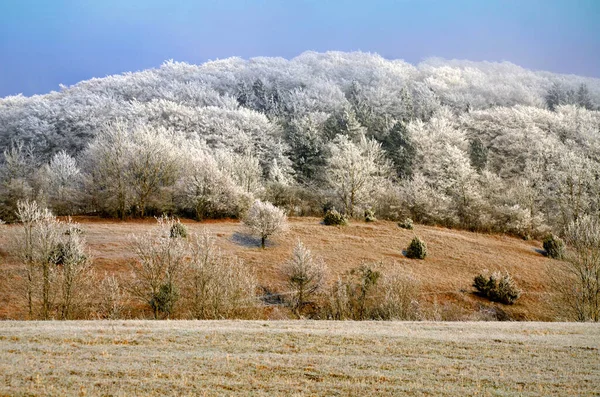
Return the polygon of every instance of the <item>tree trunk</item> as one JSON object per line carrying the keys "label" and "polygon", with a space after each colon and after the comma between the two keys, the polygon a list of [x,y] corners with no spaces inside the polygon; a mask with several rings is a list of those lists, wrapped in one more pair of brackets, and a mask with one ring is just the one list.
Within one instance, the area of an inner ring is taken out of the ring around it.
{"label": "tree trunk", "polygon": [[43,307],[42,316],[44,320],[49,320],[50,304],[50,283],[49,264],[44,262],[43,266],[43,280],[42,301]]}

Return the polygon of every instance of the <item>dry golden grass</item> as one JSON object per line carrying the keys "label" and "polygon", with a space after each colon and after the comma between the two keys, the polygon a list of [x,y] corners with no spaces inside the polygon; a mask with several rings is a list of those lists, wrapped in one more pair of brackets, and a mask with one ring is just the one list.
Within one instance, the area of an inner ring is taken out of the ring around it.
{"label": "dry golden grass", "polygon": [[[315,255],[324,259],[333,278],[365,261],[373,262],[382,261],[382,271],[398,270],[412,273],[421,283],[423,305],[432,307],[434,301],[451,314],[443,318],[466,317],[488,303],[471,294],[473,277],[483,270],[508,270],[525,292],[516,305],[503,308],[515,318],[525,320],[551,320],[555,317],[550,303],[551,293],[545,268],[553,263],[539,252],[542,243],[535,241],[527,241],[505,236],[480,234],[435,227],[416,225],[414,230],[404,230],[392,222],[379,221],[374,223],[354,222],[344,227],[323,226],[318,218],[295,218],[290,220],[290,229],[288,233],[269,242],[266,250],[260,249],[258,240],[253,241],[240,234],[242,226],[236,221],[184,222],[191,232],[200,232],[204,227],[217,236],[217,244],[227,252],[241,257],[247,265],[255,270],[262,285],[273,288],[280,284],[279,266],[286,261],[299,238]],[[124,222],[84,217],[78,219],[94,258],[94,266],[101,273],[105,271],[125,274],[128,262],[134,258],[128,246],[130,233],[144,233],[155,224],[154,219]],[[0,318],[25,318],[15,293],[6,290],[0,293]],[[406,259],[402,253],[415,234],[424,239],[428,247],[428,256],[424,261]],[[20,266],[10,260],[7,250],[10,235],[17,231],[17,226],[5,226],[6,233],[0,236],[0,261],[4,260],[3,270],[15,270]]]}
{"label": "dry golden grass", "polygon": [[105,395],[122,396],[205,395],[210,396],[231,395],[279,396],[302,395],[460,396],[471,395],[494,396],[579,396],[600,394],[600,328],[597,324],[573,323],[483,323],[276,321],[127,321],[14,322],[0,322],[0,395]]}

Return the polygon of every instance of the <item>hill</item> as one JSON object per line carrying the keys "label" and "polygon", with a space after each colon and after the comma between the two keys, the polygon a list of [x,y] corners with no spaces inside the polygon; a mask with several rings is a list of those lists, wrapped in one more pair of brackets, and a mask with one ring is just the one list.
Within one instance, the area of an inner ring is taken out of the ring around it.
{"label": "hill", "polygon": [[[383,273],[397,272],[413,276],[420,286],[419,304],[422,318],[451,320],[484,319],[509,318],[521,320],[553,320],[556,315],[552,304],[553,294],[547,274],[554,262],[544,256],[539,241],[527,241],[507,236],[482,234],[436,227],[416,225],[414,231],[401,229],[394,222],[378,221],[374,223],[354,222],[344,227],[323,226],[319,218],[291,218],[289,233],[268,243],[266,250],[260,249],[258,241],[245,235],[240,224],[236,221],[184,222],[191,233],[200,233],[204,228],[216,237],[216,243],[225,252],[242,258],[246,266],[257,274],[260,285],[266,290],[284,292],[285,288],[280,272],[281,266],[290,256],[297,240],[301,240],[315,255],[323,259],[329,270],[329,282],[364,262],[375,263]],[[135,258],[130,246],[130,234],[142,234],[156,225],[154,219],[123,222],[90,217],[79,217],[79,221],[93,258],[93,266],[98,273],[113,273],[125,279],[131,276],[128,264]],[[484,270],[509,272],[524,292],[519,301],[513,306],[493,304],[473,294],[472,282],[474,277]],[[19,284],[9,280],[20,266],[7,253],[12,234],[19,232],[19,225],[4,226],[8,232],[0,237],[0,253],[7,263],[3,268],[7,277],[6,294],[0,294],[0,318],[23,318],[25,311],[24,301],[15,289],[7,286]],[[415,234],[426,240],[429,254],[425,260],[410,260],[402,254]],[[284,306],[274,306],[265,311],[264,318],[285,318],[291,316]]]}
{"label": "hill", "polygon": [[503,233],[539,239],[552,230],[557,234],[582,215],[597,216],[599,210],[600,146],[600,79],[532,71],[507,63],[431,60],[415,65],[360,52],[308,52],[288,61],[282,58],[226,59],[195,65],[170,61],[155,69],[85,81],[60,91],[33,97],[15,96],[0,100],[0,219],[14,222],[18,200],[35,200],[58,215],[98,215],[125,218],[171,213],[197,219],[240,217],[254,199],[269,201],[296,216],[321,214],[323,207],[333,207],[352,216],[371,209],[379,219],[400,220],[408,216],[418,222],[478,231]]}

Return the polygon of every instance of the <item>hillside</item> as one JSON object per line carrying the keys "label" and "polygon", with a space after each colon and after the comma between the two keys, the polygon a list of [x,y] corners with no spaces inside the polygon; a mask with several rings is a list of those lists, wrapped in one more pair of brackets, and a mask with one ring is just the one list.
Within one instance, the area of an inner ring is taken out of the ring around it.
{"label": "hillside", "polygon": [[125,396],[205,395],[210,396],[249,395],[262,396],[316,395],[441,396],[474,395],[533,396],[593,396],[598,394],[600,382],[598,363],[600,329],[596,324],[520,323],[342,322],[286,321],[278,322],[250,321],[75,321],[71,322],[0,322],[0,395],[102,395]]}
{"label": "hillside", "polygon": [[477,231],[502,233],[540,239],[551,231],[558,233],[582,215],[598,216],[599,203],[600,151],[600,79],[533,71],[508,63],[430,60],[415,65],[362,52],[307,52],[290,60],[280,58],[226,59],[195,65],[168,61],[159,68],[89,80],[50,94],[30,97],[17,96],[0,99],[0,209],[0,219],[13,222],[19,200],[34,200],[59,215],[97,215],[125,219],[170,213],[194,219],[241,218],[254,199],[271,202],[294,216],[319,215],[326,206],[353,216],[371,209],[379,219],[400,220],[409,217],[420,223]]}
{"label": "hillside", "polygon": [[[329,281],[364,262],[381,262],[380,268],[383,273],[397,272],[414,275],[421,286],[420,304],[423,317],[450,320],[481,319],[494,319],[486,314],[492,304],[472,294],[472,278],[484,270],[510,272],[524,292],[519,301],[513,306],[499,305],[512,318],[522,320],[553,320],[555,315],[552,309],[552,295],[546,272],[553,262],[542,254],[540,243],[499,235],[488,235],[428,226],[416,225],[413,231],[401,229],[394,222],[378,221],[374,223],[354,222],[344,227],[330,227],[322,225],[319,218],[291,218],[289,232],[267,244],[267,250],[260,250],[258,241],[244,235],[241,225],[234,221],[218,221],[202,222],[184,221],[190,232],[199,233],[204,229],[217,236],[216,244],[227,253],[243,258],[245,265],[258,274],[259,284],[270,291],[285,291],[279,271],[282,264],[288,259],[297,240],[301,240],[316,256],[323,258],[329,270]],[[79,220],[93,258],[93,266],[98,273],[114,273],[126,278],[130,276],[128,264],[134,257],[129,245],[131,234],[142,234],[156,225],[154,219],[124,222],[82,216]],[[15,284],[8,279],[1,297],[0,318],[21,318],[24,314],[24,300],[20,300],[14,288]],[[19,225],[5,226],[8,232],[0,237],[0,254],[8,263],[2,267],[6,275],[11,274],[20,267],[8,256],[7,251],[12,236],[19,231]],[[424,261],[407,259],[402,253],[414,235],[421,236],[428,245],[428,256]],[[275,307],[265,312],[266,318],[283,318],[291,316],[284,307]]]}

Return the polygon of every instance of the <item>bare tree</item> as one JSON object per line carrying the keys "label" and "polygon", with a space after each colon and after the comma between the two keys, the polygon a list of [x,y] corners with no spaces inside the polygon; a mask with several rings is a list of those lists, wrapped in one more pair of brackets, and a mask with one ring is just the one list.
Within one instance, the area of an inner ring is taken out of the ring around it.
{"label": "bare tree", "polygon": [[34,201],[19,201],[18,205],[17,216],[21,223],[22,233],[17,239],[16,244],[17,253],[25,265],[26,295],[29,317],[35,317],[37,301],[40,305],[40,318],[45,319],[51,318],[56,308],[58,317],[62,319],[71,318],[74,306],[85,306],[84,297],[86,293],[85,283],[90,277],[90,262],[80,230],[77,225],[69,221],[65,223],[56,219],[48,209],[42,208]]}
{"label": "bare tree", "polygon": [[193,238],[190,247],[190,263],[186,271],[187,296],[193,317],[197,319],[215,319],[236,317],[256,306],[258,302],[256,296],[256,282],[255,278],[242,261],[223,255],[214,242],[214,237],[205,231],[201,235]]}
{"label": "bare tree", "polygon": [[55,250],[59,243],[60,231],[60,225],[58,221],[47,208],[42,208],[34,201],[18,201],[17,206],[17,217],[22,226],[22,238],[17,240],[17,250],[26,266],[26,277],[27,285],[26,290],[29,314],[31,318],[34,314],[34,306],[38,283],[41,283],[41,319],[49,319],[54,296],[52,288],[56,270],[54,264]]}
{"label": "bare tree", "polygon": [[113,275],[106,275],[106,273],[100,284],[99,292],[100,306],[100,310],[104,318],[112,319],[116,319],[121,316],[123,309],[123,297],[124,299],[123,289],[118,279]]}
{"label": "bare tree", "polygon": [[310,250],[304,246],[302,242],[298,241],[293,251],[292,256],[283,266],[281,270],[282,275],[291,293],[291,302],[292,308],[295,314],[300,318],[302,309],[309,302],[313,295],[321,290],[324,286],[326,279],[326,269],[322,260],[314,258]]}
{"label": "bare tree", "polygon": [[565,231],[565,241],[569,248],[565,262],[556,262],[557,270],[556,279],[562,279],[559,285],[560,290],[565,298],[565,302],[578,321],[600,321],[600,221],[588,216],[583,216],[569,224]]}
{"label": "bare tree", "polygon": [[267,202],[256,200],[250,208],[243,222],[252,232],[261,238],[261,246],[264,250],[266,239],[271,236],[286,230],[287,226],[287,217],[284,211]]}
{"label": "bare tree", "polygon": [[60,242],[55,249],[53,261],[58,268],[57,280],[60,288],[59,312],[60,318],[64,320],[72,318],[74,309],[79,308],[86,309],[87,299],[90,290],[86,288],[87,282],[91,280],[91,263],[89,254],[86,252],[85,241],[81,235],[81,230],[76,223],[68,222]]}
{"label": "bare tree", "polygon": [[186,265],[186,252],[184,239],[180,237],[171,237],[171,227],[177,222],[171,218],[163,217],[158,219],[158,225],[151,231],[141,236],[133,236],[132,248],[138,259],[132,265],[133,281],[131,291],[134,296],[151,307],[155,320],[161,314],[168,316],[173,314],[175,305],[178,300],[182,274]]}

